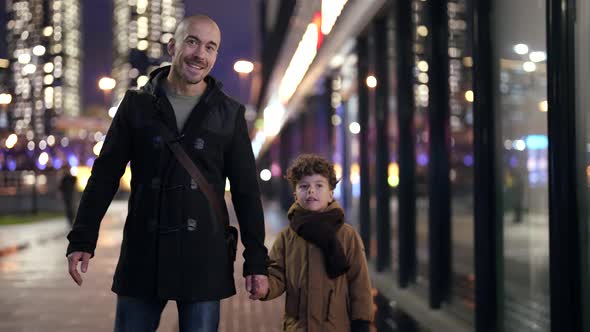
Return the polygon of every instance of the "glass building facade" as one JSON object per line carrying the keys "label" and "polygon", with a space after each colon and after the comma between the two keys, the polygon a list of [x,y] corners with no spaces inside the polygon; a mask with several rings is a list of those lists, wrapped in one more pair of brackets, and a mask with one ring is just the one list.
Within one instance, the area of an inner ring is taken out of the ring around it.
{"label": "glass building facade", "polygon": [[[399,310],[430,331],[590,331],[588,276],[588,192],[590,173],[589,118],[586,105],[589,45],[583,35],[589,28],[590,7],[582,0],[519,1],[425,0],[377,1],[308,1],[297,2],[314,9],[309,14],[297,6],[282,5],[276,12],[287,12],[296,19],[262,20],[273,23],[264,48],[282,49],[264,62],[272,66],[263,78],[256,144],[260,169],[269,168],[274,176],[261,186],[268,199],[280,198],[287,207],[291,199],[287,182],[279,176],[297,154],[314,152],[331,159],[341,180],[334,194],[347,211],[348,221],[357,228],[365,243],[373,281],[378,293],[378,331],[394,330],[382,316]],[[335,25],[315,39],[314,49],[298,49],[307,44],[306,27],[336,16]],[[302,78],[290,97],[275,101],[279,81],[298,69]],[[295,54],[306,54],[298,63],[309,62],[309,66],[294,68],[288,65]],[[262,124],[271,121],[281,130],[266,133]]]}

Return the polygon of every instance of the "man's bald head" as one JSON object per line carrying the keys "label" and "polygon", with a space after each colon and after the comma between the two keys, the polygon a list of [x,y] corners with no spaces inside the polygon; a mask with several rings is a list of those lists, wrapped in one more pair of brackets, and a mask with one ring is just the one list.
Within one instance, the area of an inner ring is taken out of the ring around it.
{"label": "man's bald head", "polygon": [[206,15],[200,14],[196,15],[188,16],[181,20],[181,21],[177,26],[174,34],[174,38],[178,41],[182,41],[186,37],[188,28],[190,26],[197,23],[204,23],[211,26],[214,31],[215,29],[219,37],[218,44],[218,49],[221,41],[221,32],[218,25],[213,19]]}
{"label": "man's bald head", "polygon": [[209,17],[205,15],[195,15],[184,18],[178,25],[174,37],[169,40],[167,47],[168,52],[172,58],[170,72],[167,79],[179,90],[183,90],[189,95],[195,95],[204,92],[206,85],[203,81],[214,66],[217,56],[221,38],[221,33],[217,24]]}

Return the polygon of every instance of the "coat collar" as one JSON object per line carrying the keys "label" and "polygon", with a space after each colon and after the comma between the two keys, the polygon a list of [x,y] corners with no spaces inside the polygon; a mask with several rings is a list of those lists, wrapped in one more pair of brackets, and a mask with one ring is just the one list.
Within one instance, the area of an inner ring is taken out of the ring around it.
{"label": "coat collar", "polygon": [[[177,133],[182,130],[176,127],[175,116],[170,104],[167,99],[163,85],[171,69],[171,66],[163,66],[151,72],[147,83],[140,90],[152,97],[153,104],[156,111],[154,116],[164,122],[169,128]],[[207,75],[205,79],[207,87],[198,105],[203,105],[206,111],[200,112],[194,116],[191,114],[186,123],[195,121],[199,123],[225,96],[221,90],[222,84],[211,76]]]}
{"label": "coat collar", "polygon": [[[149,81],[140,89],[143,91],[153,96],[156,100],[161,98],[165,93],[163,86],[164,81],[167,77],[171,69],[171,66],[163,66],[152,71],[149,75]],[[205,103],[209,105],[213,104],[221,94],[222,83],[210,75],[207,75],[204,80],[207,84],[207,88],[203,94]]]}

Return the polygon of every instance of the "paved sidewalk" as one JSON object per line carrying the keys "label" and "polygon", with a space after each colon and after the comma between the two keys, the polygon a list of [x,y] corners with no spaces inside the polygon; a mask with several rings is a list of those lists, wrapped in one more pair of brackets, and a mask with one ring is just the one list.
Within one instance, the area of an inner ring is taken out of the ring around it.
{"label": "paved sidewalk", "polygon": [[69,230],[69,225],[65,218],[54,218],[48,220],[24,224],[6,225],[0,226],[0,257],[8,255],[20,250],[31,247],[37,243],[42,243],[50,240],[54,240],[64,238]]}
{"label": "paved sidewalk", "polygon": [[[111,282],[119,252],[125,204],[117,202],[112,205],[102,224],[96,255],[91,261],[88,273],[84,276],[84,283],[79,289],[68,276],[65,254],[67,243],[65,236],[41,241],[48,234],[55,235],[60,221],[35,224],[31,224],[31,228],[13,229],[15,236],[22,230],[27,230],[28,234],[19,238],[29,240],[30,246],[22,250],[0,258],[0,331],[90,331],[113,331],[115,296],[110,290]],[[166,310],[162,320],[162,331],[173,331],[177,320]],[[7,230],[3,229],[3,235],[9,235]],[[36,224],[40,229],[34,229]]]}
{"label": "paved sidewalk", "polygon": [[[95,257],[92,259],[82,287],[77,287],[68,275],[65,254],[67,243],[65,236],[69,228],[65,221],[54,220],[21,226],[6,226],[0,228],[0,248],[18,246],[18,244],[27,243],[25,248],[0,257],[0,331],[90,331],[112,331],[116,296],[109,290],[119,253],[126,207],[126,202],[113,202],[102,224]],[[235,277],[238,295],[222,301],[220,331],[280,331],[284,297],[266,303],[248,300],[241,275],[243,260],[239,248]],[[159,331],[178,331],[176,307],[174,302],[169,302],[163,313]],[[270,247],[278,226],[274,222],[267,222],[267,245]],[[280,215],[275,213],[272,205],[265,208],[268,218],[276,218]]]}

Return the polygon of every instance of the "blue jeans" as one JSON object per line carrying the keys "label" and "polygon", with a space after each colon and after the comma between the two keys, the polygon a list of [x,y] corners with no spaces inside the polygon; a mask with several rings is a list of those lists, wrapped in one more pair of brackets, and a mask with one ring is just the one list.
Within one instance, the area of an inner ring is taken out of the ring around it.
{"label": "blue jeans", "polygon": [[[139,332],[156,331],[160,321],[161,314],[167,302],[166,300],[147,300],[123,296],[117,296],[117,302],[114,332]],[[220,314],[220,300],[200,302],[175,301],[177,302],[179,320],[179,331],[184,332],[214,332],[218,330]]]}

